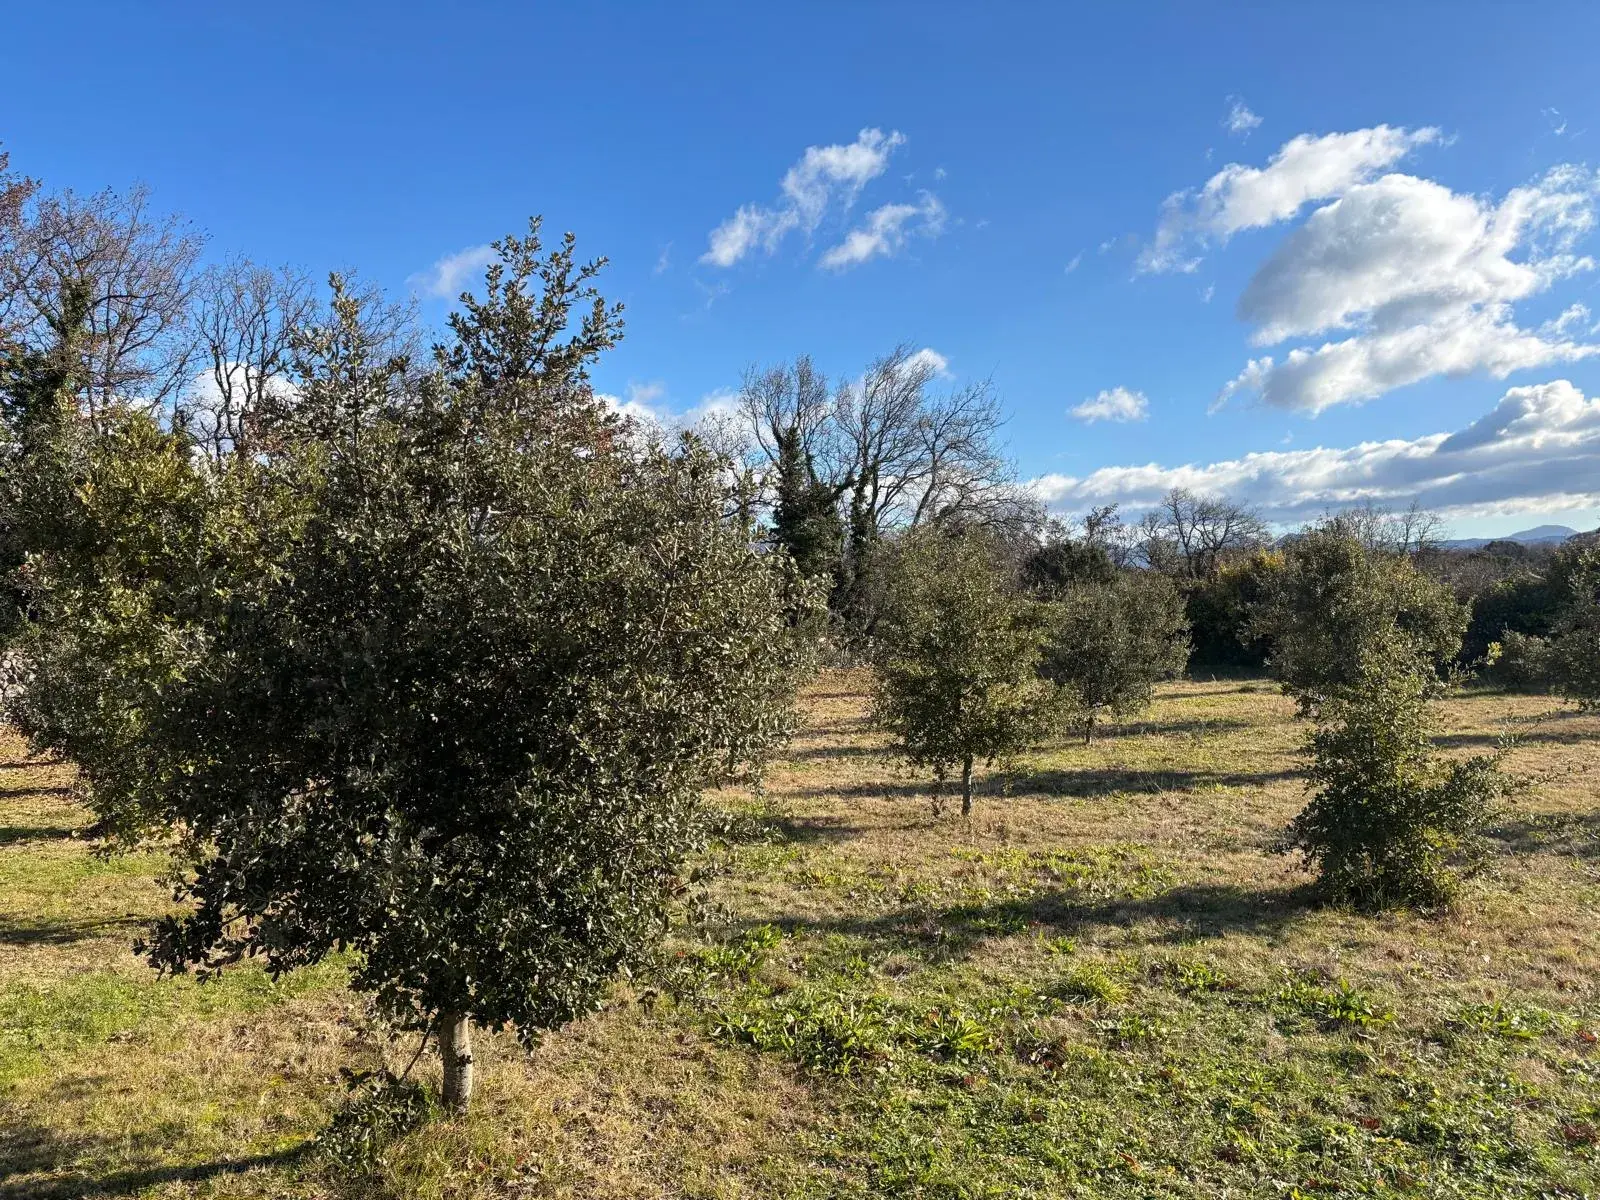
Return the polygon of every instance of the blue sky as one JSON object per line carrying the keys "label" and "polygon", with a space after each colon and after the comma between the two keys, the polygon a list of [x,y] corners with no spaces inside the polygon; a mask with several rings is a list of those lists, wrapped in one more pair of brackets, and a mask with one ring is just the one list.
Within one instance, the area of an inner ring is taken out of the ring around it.
{"label": "blue sky", "polygon": [[1172,482],[1233,492],[1288,522],[1353,496],[1442,506],[1458,534],[1494,534],[1550,520],[1585,528],[1600,523],[1599,251],[1600,94],[1592,71],[1600,14],[1596,5],[1101,6],[1025,5],[189,5],[32,5],[8,13],[0,57],[0,137],[18,168],[55,188],[148,183],[160,205],[188,214],[216,252],[317,270],[351,266],[395,291],[418,290],[429,318],[443,317],[436,266],[544,213],[549,231],[574,230],[582,251],[611,257],[604,290],[627,305],[628,337],[596,374],[599,388],[666,413],[686,413],[735,387],[743,367],[810,353],[829,374],[845,375],[902,340],[938,352],[953,384],[989,376],[1013,415],[1008,434],[1021,471],[1065,510],[1118,499],[1132,510]]}

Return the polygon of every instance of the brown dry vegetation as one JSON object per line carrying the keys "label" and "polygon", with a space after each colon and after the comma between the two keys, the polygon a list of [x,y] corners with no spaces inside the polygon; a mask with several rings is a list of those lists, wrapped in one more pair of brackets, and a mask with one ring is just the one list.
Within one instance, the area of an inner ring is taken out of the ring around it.
{"label": "brown dry vegetation", "polygon": [[213,985],[157,980],[128,950],[139,922],[163,909],[158,856],[98,859],[83,838],[67,767],[29,762],[14,736],[0,744],[0,1196],[527,1196],[626,1197],[1141,1195],[1589,1195],[1600,1189],[1594,1134],[1600,1122],[1600,921],[1600,722],[1543,698],[1477,693],[1447,703],[1444,746],[1467,753],[1515,732],[1510,764],[1533,782],[1497,833],[1497,860],[1453,915],[1367,915],[1318,907],[1297,864],[1272,845],[1304,800],[1293,706],[1264,681],[1186,682],[1165,687],[1150,712],[1085,746],[1065,742],[984,777],[971,824],[931,803],[928,781],[898,767],[865,722],[864,677],[832,672],[807,694],[808,725],[760,793],[717,797],[734,814],[709,917],[680,931],[660,975],[623,986],[607,1009],[523,1053],[509,1037],[485,1038],[482,1100],[468,1118],[435,1121],[393,1142],[364,1175],[333,1170],[311,1141],[344,1099],[339,1067],[404,1066],[414,1045],[388,1042],[336,963],[276,984],[246,968]]}

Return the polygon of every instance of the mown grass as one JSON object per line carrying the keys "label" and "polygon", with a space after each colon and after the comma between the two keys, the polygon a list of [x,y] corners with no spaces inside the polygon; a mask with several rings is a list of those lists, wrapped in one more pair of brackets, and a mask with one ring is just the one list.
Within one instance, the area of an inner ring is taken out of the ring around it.
{"label": "mown grass", "polygon": [[1165,688],[1152,711],[1085,746],[1063,743],[985,777],[971,822],[936,804],[926,781],[898,767],[866,724],[862,677],[834,672],[809,690],[807,728],[760,792],[718,796],[730,818],[707,916],[676,934],[660,970],[623,986],[605,1010],[523,1053],[510,1038],[486,1038],[482,1100],[469,1118],[435,1120],[395,1140],[361,1173],[333,1169],[313,1141],[345,1099],[338,1068],[402,1067],[414,1045],[390,1043],[335,965],[296,982],[241,971],[217,987],[156,980],[127,952],[133,926],[166,903],[148,861],[93,858],[61,768],[30,764],[7,742],[0,830],[0,1196],[926,1196],[1584,1196],[1600,1194],[1600,820],[1596,792],[1600,722],[1540,698],[1478,693],[1448,703],[1443,746],[1466,754],[1514,733],[1510,762],[1531,784],[1497,832],[1497,858],[1455,913],[1370,915],[1322,907],[1294,861],[1273,851],[1282,826],[1304,801],[1292,707],[1264,681],[1186,682]]}

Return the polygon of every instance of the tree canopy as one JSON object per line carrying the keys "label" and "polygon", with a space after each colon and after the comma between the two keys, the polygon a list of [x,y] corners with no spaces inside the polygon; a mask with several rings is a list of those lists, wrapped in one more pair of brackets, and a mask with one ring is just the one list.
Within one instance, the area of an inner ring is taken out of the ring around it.
{"label": "tree canopy", "polygon": [[1045,606],[1017,589],[1004,548],[984,529],[931,527],[906,534],[895,548],[885,608],[876,632],[874,713],[910,762],[931,767],[942,781],[952,769],[960,771],[964,814],[971,812],[973,764],[1002,758],[1033,746],[1054,724],[1058,699],[1056,688],[1037,674],[1047,629]]}
{"label": "tree canopy", "polygon": [[26,684],[17,707],[34,739],[77,760],[104,828],[128,838],[181,829],[180,913],[161,921],[145,948],[157,967],[214,970],[253,955],[279,973],[345,948],[360,951],[355,980],[400,1025],[461,1029],[468,1019],[533,1037],[590,1007],[615,971],[638,959],[661,930],[680,861],[695,839],[701,789],[756,760],[784,733],[803,646],[792,615],[806,601],[785,556],[760,557],[723,515],[723,464],[691,436],[671,446],[618,418],[588,388],[586,368],[620,336],[620,315],[592,287],[601,263],[576,263],[571,237],[546,253],[535,224],[528,237],[501,240],[482,297],[467,299],[426,369],[384,352],[388,342],[336,279],[330,320],[298,336],[290,387],[265,392],[233,452],[216,461],[138,411],[113,409],[105,435],[74,441],[65,387],[38,364],[14,391],[20,442],[44,441],[14,478],[27,499],[46,485],[40,455],[68,456],[69,538],[34,524],[26,588],[37,615],[18,654]]}

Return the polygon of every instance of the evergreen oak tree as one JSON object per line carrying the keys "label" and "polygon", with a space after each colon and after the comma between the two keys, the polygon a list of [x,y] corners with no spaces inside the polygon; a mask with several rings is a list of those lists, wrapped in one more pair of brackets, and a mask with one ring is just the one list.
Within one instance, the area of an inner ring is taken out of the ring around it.
{"label": "evergreen oak tree", "polygon": [[17,652],[18,714],[35,741],[74,758],[105,831],[127,842],[179,834],[178,913],[161,921],[142,948],[159,969],[213,971],[259,956],[274,974],[355,950],[354,982],[402,1027],[438,1031],[448,1104],[465,1106],[472,1092],[471,1026],[512,1027],[527,1042],[594,1006],[613,974],[638,960],[661,934],[685,855],[695,843],[700,792],[757,759],[786,729],[803,648],[793,607],[807,600],[784,556],[759,557],[722,514],[722,464],[692,439],[664,447],[608,411],[587,386],[586,368],[620,336],[620,316],[592,287],[598,263],[575,263],[571,238],[546,253],[535,222],[528,237],[502,240],[482,298],[467,298],[427,368],[387,356],[338,281],[328,321],[299,335],[293,387],[273,388],[220,465],[142,415],[121,413],[84,446],[47,371],[13,372],[17,429],[69,466],[41,472],[14,455],[9,479],[33,514],[46,481],[66,479],[68,537],[33,517],[21,522],[32,623]]}
{"label": "evergreen oak tree", "polygon": [[1385,657],[1408,653],[1436,694],[1460,646],[1469,615],[1448,586],[1421,573],[1404,554],[1367,546],[1348,523],[1336,516],[1294,538],[1284,548],[1282,562],[1249,622],[1249,634],[1270,644],[1269,665],[1306,714],[1326,700],[1359,684],[1363,649],[1382,645]]}
{"label": "evergreen oak tree", "polygon": [[912,764],[931,767],[941,782],[952,769],[960,771],[963,815],[971,814],[973,765],[1006,757],[1037,743],[1056,721],[1057,690],[1037,673],[1047,628],[1045,606],[1017,589],[1003,547],[981,529],[952,529],[932,526],[916,529],[899,538],[889,570],[884,607],[875,632],[875,716]]}
{"label": "evergreen oak tree", "polygon": [[1082,729],[1085,743],[1090,742],[1096,723],[1107,714],[1125,716],[1149,706],[1156,683],[1181,673],[1188,659],[1190,644],[1183,598],[1169,578],[1156,572],[1119,570],[1102,579],[1089,578],[1061,588],[1048,605],[1048,636],[1040,669],[1044,677],[1062,688],[1072,722]]}

